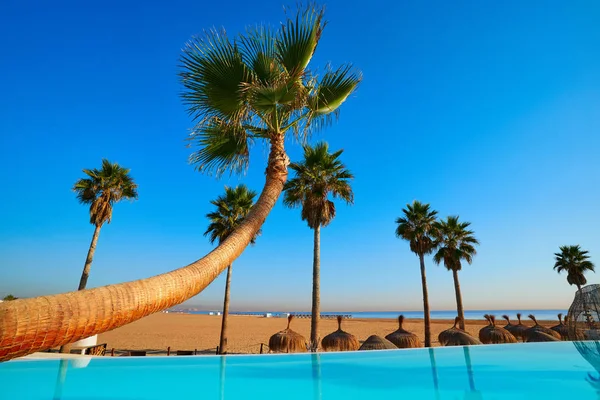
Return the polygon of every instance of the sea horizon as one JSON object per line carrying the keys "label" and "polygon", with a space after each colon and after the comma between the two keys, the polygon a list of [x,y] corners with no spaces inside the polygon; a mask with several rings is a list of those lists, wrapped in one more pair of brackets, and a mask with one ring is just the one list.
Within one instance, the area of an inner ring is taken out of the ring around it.
{"label": "sea horizon", "polygon": [[[501,319],[503,315],[508,315],[511,320],[517,320],[516,314],[521,313],[523,320],[528,320],[527,315],[532,314],[539,320],[557,320],[557,314],[561,313],[566,316],[568,310],[564,309],[484,309],[480,310],[465,310],[465,320],[482,320],[484,314],[491,314],[495,315],[497,319]],[[401,314],[408,319],[424,319],[423,311],[346,311],[342,312],[336,311],[322,311],[321,315],[342,315],[346,317],[360,319],[395,319]],[[310,315],[310,311],[230,311],[229,315],[263,316],[269,313],[271,317],[285,317],[288,315]],[[456,310],[432,310],[430,314],[431,319],[454,319],[457,315]],[[216,315],[222,311],[213,309],[209,310],[198,310],[182,309],[180,310],[169,310],[169,312],[202,315]]]}

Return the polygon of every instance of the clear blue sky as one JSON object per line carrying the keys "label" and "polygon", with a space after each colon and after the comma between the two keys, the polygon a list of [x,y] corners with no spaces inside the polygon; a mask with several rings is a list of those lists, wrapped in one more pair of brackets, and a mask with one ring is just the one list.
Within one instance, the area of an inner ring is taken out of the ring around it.
{"label": "clear blue sky", "polygon": [[[595,1],[442,2],[331,1],[327,3],[327,26],[311,66],[321,68],[327,64],[354,63],[365,75],[359,90],[344,105],[338,123],[314,137],[344,150],[343,160],[354,173],[355,206],[339,206],[337,219],[322,232],[322,306],[324,310],[420,310],[422,306],[418,261],[405,243],[394,237],[394,220],[406,204],[416,199],[429,203],[443,215],[456,214],[471,222],[481,242],[478,257],[460,275],[466,308],[567,308],[575,291],[553,270],[553,254],[561,244],[582,244],[600,264],[600,27],[600,4]],[[178,58],[186,40],[208,28],[224,26],[232,36],[248,25],[262,22],[277,25],[283,19],[282,1],[238,2],[175,1],[103,2],[4,0],[0,6],[0,182],[0,295],[34,296],[76,289],[93,229],[88,222],[88,209],[78,204],[70,189],[83,168],[97,167],[104,156],[129,168],[139,185],[139,202],[116,204],[111,225],[103,226],[88,287],[147,277],[188,264],[212,249],[203,234],[210,200],[240,180],[259,191],[263,184],[266,148],[256,146],[247,176],[217,180],[194,171],[186,160],[191,151],[184,141],[192,124],[179,97]],[[256,245],[245,252],[233,266],[232,309],[243,310],[271,308],[305,310],[310,309],[312,233],[301,221],[298,210],[285,210],[280,202],[271,214]],[[433,309],[455,308],[451,273],[427,260],[430,299]],[[222,276],[189,303],[217,309],[222,301]],[[288,149],[293,161],[301,155],[297,145]],[[599,281],[592,273],[589,282]]]}

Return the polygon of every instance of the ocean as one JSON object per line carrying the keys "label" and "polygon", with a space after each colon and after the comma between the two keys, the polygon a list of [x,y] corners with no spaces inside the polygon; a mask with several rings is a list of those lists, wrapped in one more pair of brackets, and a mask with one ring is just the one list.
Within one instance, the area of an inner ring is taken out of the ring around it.
{"label": "ocean", "polygon": [[[527,320],[527,315],[532,314],[539,320],[557,320],[557,313],[567,314],[567,310],[465,310],[465,320],[483,319],[483,314],[488,314],[495,315],[497,319],[501,319],[504,314],[508,315],[511,319],[516,321],[516,313],[522,313],[522,319]],[[362,311],[334,312],[324,311],[320,314],[329,315],[341,315],[348,316],[352,318],[365,319],[373,318],[382,319],[395,319],[401,314],[410,319],[424,319],[423,311]],[[253,312],[230,312],[230,315],[251,315],[262,316],[268,313],[275,317],[285,316],[288,314],[310,314],[310,312],[296,312],[292,311],[286,312],[273,312],[269,311]],[[431,311],[431,319],[454,319],[457,315],[456,310],[446,310],[444,311]],[[219,310],[209,311],[194,311],[182,310],[181,312],[192,314],[200,314],[207,315],[211,313],[216,314]]]}

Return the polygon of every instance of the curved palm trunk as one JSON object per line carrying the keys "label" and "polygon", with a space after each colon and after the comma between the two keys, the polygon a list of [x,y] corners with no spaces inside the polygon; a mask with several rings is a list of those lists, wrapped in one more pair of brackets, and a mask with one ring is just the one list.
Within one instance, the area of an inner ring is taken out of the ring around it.
{"label": "curved palm trunk", "polygon": [[117,328],[151,314],[179,304],[202,291],[208,285],[243,252],[263,223],[280,195],[287,177],[287,167],[289,160],[284,150],[283,135],[272,140],[264,188],[259,199],[241,225],[225,241],[204,257],[185,267],[149,278],[80,291],[0,303],[0,362],[5,360],[58,346]]}
{"label": "curved palm trunk", "polygon": [[464,330],[465,329],[464,316],[464,311],[462,301],[462,297],[461,293],[459,280],[458,275],[458,271],[452,269],[453,276],[455,292],[457,307],[457,313],[460,318],[459,327]]}
{"label": "curved palm trunk", "polygon": [[231,275],[232,269],[232,264],[227,269],[226,281],[222,319],[221,333],[220,337],[219,352],[221,354],[227,354],[227,326],[229,310],[230,294]]}
{"label": "curved palm trunk", "polygon": [[313,273],[312,301],[311,326],[311,351],[317,351],[319,344],[319,338],[318,329],[320,317],[320,226],[317,226],[314,230]]}
{"label": "curved palm trunk", "polygon": [[428,298],[428,292],[426,280],[426,276],[424,258],[424,254],[419,254],[421,274],[422,284],[423,297],[424,311],[424,327],[425,343],[425,347],[431,347],[431,340],[430,317],[430,312]]}
{"label": "curved palm trunk", "polygon": [[86,288],[87,282],[89,275],[97,243],[101,227],[102,226],[96,225],[90,246],[88,252],[79,285],[78,290],[82,290]]}

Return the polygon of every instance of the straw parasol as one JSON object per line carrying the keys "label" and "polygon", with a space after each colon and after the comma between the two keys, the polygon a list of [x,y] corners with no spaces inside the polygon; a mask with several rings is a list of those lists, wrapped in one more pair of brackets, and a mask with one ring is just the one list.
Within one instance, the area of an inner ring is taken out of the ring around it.
{"label": "straw parasol", "polygon": [[288,318],[287,328],[271,336],[269,340],[269,349],[273,352],[282,353],[307,352],[307,341],[302,335],[290,329],[290,324],[293,318],[291,314]]}
{"label": "straw parasol", "polygon": [[584,330],[580,328],[572,329],[574,330],[569,330],[569,325],[571,317],[568,313],[567,315],[564,316],[564,321],[563,325],[567,328],[567,339],[565,340],[570,340],[577,341],[586,340],[585,333],[584,335]]}
{"label": "straw parasol", "polygon": [[398,318],[399,325],[399,329],[387,335],[385,338],[399,348],[414,348],[423,347],[422,343],[416,335],[403,329],[402,324],[403,326],[404,316],[400,315]]}
{"label": "straw parasol", "polygon": [[371,335],[368,339],[364,341],[362,345],[360,346],[359,350],[380,350],[397,349],[396,345],[390,341],[386,339],[376,335]]}
{"label": "straw parasol", "polygon": [[567,326],[563,324],[562,317],[562,313],[559,313],[558,316],[559,324],[549,328],[560,334],[562,340],[567,340],[569,339],[568,334],[568,330]]}
{"label": "straw parasol", "polygon": [[559,339],[554,336],[550,335],[538,330],[534,330],[526,334],[526,342],[547,342],[560,341],[560,339]]}
{"label": "straw parasol", "polygon": [[511,323],[509,316],[505,314],[501,317],[507,321],[507,324],[503,328],[510,332],[514,335],[513,331],[515,327],[516,326]]}
{"label": "straw parasol", "polygon": [[517,313],[518,324],[516,324],[512,325],[512,327],[509,331],[518,339],[524,341],[524,333],[529,327],[525,326],[527,325],[522,324],[521,319],[522,314],[521,313]]}
{"label": "straw parasol", "polygon": [[518,339],[507,330],[501,327],[495,325],[495,315],[486,315],[489,325],[483,328],[479,332],[479,337],[480,341],[484,344],[495,344],[512,343],[516,343]]}
{"label": "straw parasol", "polygon": [[[536,335],[535,333],[540,332],[552,336],[558,340],[562,339],[559,333],[551,329],[539,325],[534,315],[530,314],[528,317],[535,323],[535,325],[526,330],[524,334],[524,342],[547,341],[544,337]],[[540,338],[542,340],[536,340]]]}
{"label": "straw parasol", "polygon": [[337,316],[338,325],[338,329],[334,332],[329,334],[323,338],[321,344],[324,351],[350,351],[357,350],[360,346],[360,344],[356,337],[351,334],[346,332],[341,329],[342,316]]}
{"label": "straw parasol", "polygon": [[461,321],[460,317],[456,317],[453,327],[440,333],[438,339],[440,345],[445,346],[454,346],[475,345],[482,344],[480,341],[463,330],[457,327],[457,324]]}

